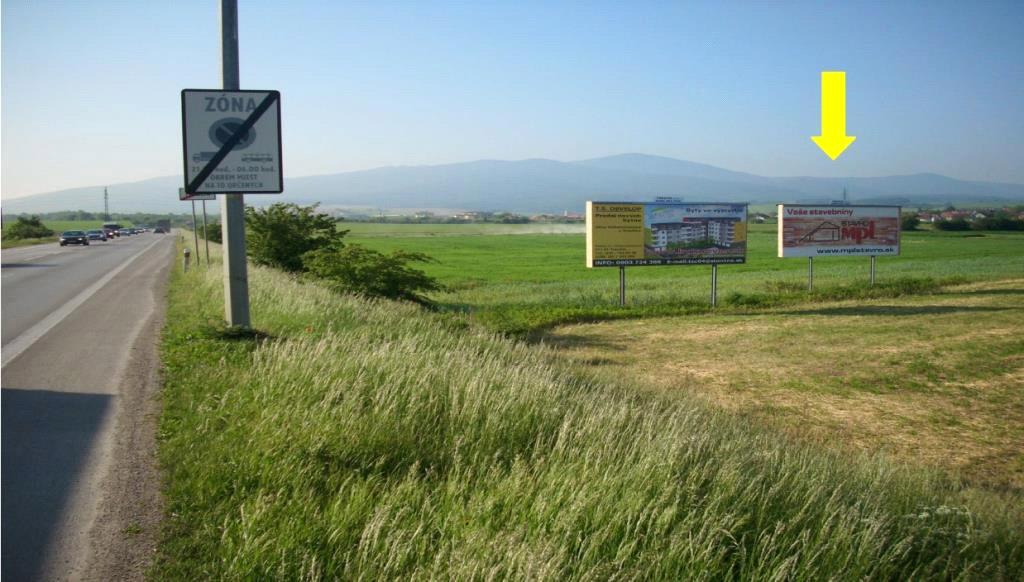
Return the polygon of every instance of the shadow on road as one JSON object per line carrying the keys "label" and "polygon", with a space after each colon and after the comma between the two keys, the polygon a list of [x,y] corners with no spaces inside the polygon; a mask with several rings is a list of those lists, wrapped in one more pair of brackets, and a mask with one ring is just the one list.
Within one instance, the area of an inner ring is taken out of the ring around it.
{"label": "shadow on road", "polygon": [[0,264],[0,268],[6,269],[13,268],[46,268],[58,266],[54,264],[30,263],[3,263],[5,264]]}
{"label": "shadow on road", "polygon": [[0,474],[2,526],[2,559],[0,563],[0,577],[4,580],[33,580],[39,577],[49,544],[56,532],[69,497],[113,397],[108,395],[56,392],[47,390],[13,389],[4,387],[0,392],[2,459]]}

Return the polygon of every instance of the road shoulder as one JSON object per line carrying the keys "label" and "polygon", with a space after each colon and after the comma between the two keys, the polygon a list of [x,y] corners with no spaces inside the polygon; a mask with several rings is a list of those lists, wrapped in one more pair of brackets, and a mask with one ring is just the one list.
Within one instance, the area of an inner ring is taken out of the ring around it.
{"label": "road shoulder", "polygon": [[112,462],[104,482],[104,491],[90,535],[89,559],[82,576],[83,580],[144,580],[156,554],[164,505],[161,492],[161,480],[156,450],[156,435],[161,407],[160,394],[163,385],[159,352],[159,341],[166,315],[166,302],[170,269],[165,269],[153,289],[154,308],[132,347],[118,392],[120,397],[113,437]]}

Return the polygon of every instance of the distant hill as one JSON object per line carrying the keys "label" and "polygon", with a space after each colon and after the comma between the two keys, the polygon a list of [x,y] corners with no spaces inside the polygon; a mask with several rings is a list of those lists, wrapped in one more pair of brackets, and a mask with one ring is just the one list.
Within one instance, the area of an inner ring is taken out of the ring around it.
{"label": "distant hill", "polygon": [[[539,158],[517,161],[484,160],[444,165],[384,167],[370,170],[287,179],[284,195],[249,195],[246,202],[258,205],[281,201],[304,203],[320,202],[324,207],[419,208],[457,208],[471,210],[503,210],[527,213],[540,212],[582,211],[586,200],[640,201],[666,195],[694,201],[722,201],[759,203],[796,202],[827,202],[838,198],[846,187],[853,202],[928,205],[1010,202],[1024,203],[1024,184],[964,181],[936,174],[918,174],[863,178],[765,177],[683,160],[640,154],[624,154],[567,163]],[[182,212],[187,206],[176,199],[181,177],[169,176],[108,186],[112,212]],[[71,189],[2,201],[4,214],[80,209],[102,211],[102,186]]]}

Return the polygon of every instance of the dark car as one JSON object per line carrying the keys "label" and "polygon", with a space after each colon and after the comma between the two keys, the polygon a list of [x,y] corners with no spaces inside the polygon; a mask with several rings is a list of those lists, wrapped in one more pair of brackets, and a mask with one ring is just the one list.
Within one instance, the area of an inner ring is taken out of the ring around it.
{"label": "dark car", "polygon": [[79,244],[87,246],[90,244],[88,235],[83,231],[76,231],[66,231],[61,234],[59,241],[60,246],[65,246],[69,244]]}
{"label": "dark car", "polygon": [[134,235],[133,229],[129,228],[121,228],[118,232],[119,236],[130,236]]}
{"label": "dark car", "polygon": [[108,237],[105,231],[99,229],[87,231],[87,235],[90,241],[91,240],[107,241]]}
{"label": "dark car", "polygon": [[102,227],[107,234],[108,238],[120,237],[120,232],[119,232],[122,227],[119,223],[104,223]]}

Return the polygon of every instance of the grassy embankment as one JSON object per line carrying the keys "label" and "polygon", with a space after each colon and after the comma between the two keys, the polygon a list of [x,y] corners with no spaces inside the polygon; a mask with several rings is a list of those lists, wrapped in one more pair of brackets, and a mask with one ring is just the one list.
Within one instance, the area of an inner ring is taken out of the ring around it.
{"label": "grassy embankment", "polygon": [[34,245],[51,243],[56,242],[61,232],[69,230],[85,230],[96,229],[102,226],[105,221],[99,220],[94,221],[48,221],[42,222],[46,227],[54,231],[54,235],[50,237],[21,239],[10,238],[7,234],[7,227],[15,222],[11,221],[4,225],[3,236],[2,241],[0,241],[0,248],[11,248]]}
{"label": "grassy embankment", "polygon": [[264,268],[250,271],[255,338],[220,329],[222,281],[218,268],[183,274],[178,266],[173,276],[164,349],[166,383],[160,454],[168,473],[170,522],[155,575],[159,579],[506,578],[757,579],[909,579],[913,578],[1014,579],[1024,568],[1024,540],[1019,513],[989,498],[974,498],[934,472],[896,467],[879,458],[841,456],[788,441],[689,398],[636,390],[631,381],[583,376],[546,349],[495,337],[450,314],[428,314],[410,306],[346,298]]}
{"label": "grassy embankment", "polygon": [[[615,319],[704,313],[709,312],[710,266],[627,268],[628,309],[618,307],[618,268],[588,269],[584,266],[585,249],[581,226],[576,234],[552,235],[531,234],[480,236],[457,236],[457,227],[472,228],[475,235],[487,228],[520,227],[524,233],[530,225],[391,225],[351,224],[349,240],[383,251],[398,249],[421,251],[436,258],[438,263],[418,267],[442,280],[452,291],[434,296],[444,309],[472,311],[474,318],[494,330],[525,337],[561,324]],[[719,266],[719,300],[722,310],[740,311],[815,301],[896,296],[935,291],[944,284],[1024,275],[1024,233],[968,233],[908,232],[903,235],[902,256],[878,258],[878,284],[874,289],[867,286],[869,258],[819,258],[815,260],[815,293],[806,294],[806,260],[776,258],[776,225],[751,225],[747,264]]]}
{"label": "grassy embankment", "polygon": [[433,254],[441,263],[425,267],[454,289],[435,297],[448,309],[464,309],[496,331],[530,336],[558,346],[590,373],[632,378],[635,385],[666,394],[691,394],[760,424],[843,451],[883,451],[901,461],[933,465],[981,488],[1020,494],[1024,485],[1024,395],[1020,391],[1024,353],[1021,279],[1024,275],[1024,233],[904,232],[902,257],[879,259],[879,286],[866,286],[867,259],[816,259],[816,292],[806,293],[806,261],[775,258],[775,225],[753,225],[747,265],[720,267],[720,309],[708,309],[708,266],[629,269],[630,308],[616,306],[617,269],[583,269],[583,236],[397,237],[378,239],[354,228],[351,239],[378,248],[413,248]]}

